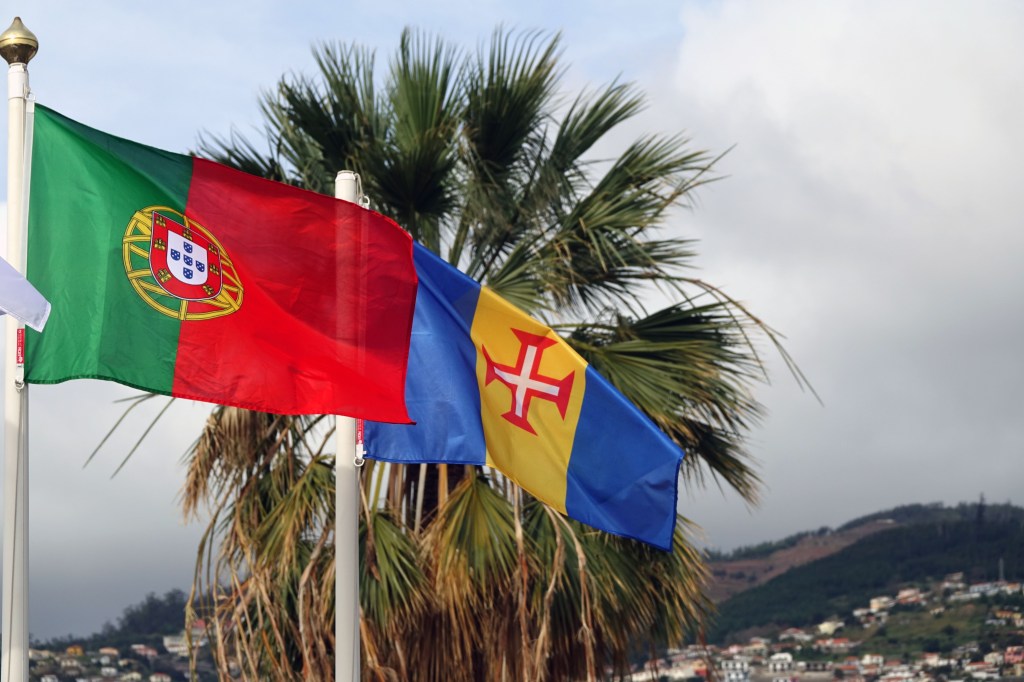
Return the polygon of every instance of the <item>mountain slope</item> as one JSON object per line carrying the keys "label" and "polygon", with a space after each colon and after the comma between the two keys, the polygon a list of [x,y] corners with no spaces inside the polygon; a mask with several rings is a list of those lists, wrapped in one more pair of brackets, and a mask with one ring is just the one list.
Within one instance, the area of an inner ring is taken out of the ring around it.
{"label": "mountain slope", "polygon": [[[866,606],[871,597],[894,593],[900,586],[938,580],[948,573],[964,572],[968,580],[994,580],[999,576],[1000,564],[1007,580],[1024,579],[1024,510],[1006,505],[989,507],[979,504],[948,508],[936,507],[931,514],[916,514],[922,510],[916,505],[910,522],[893,520],[887,525],[888,516],[874,515],[835,534],[847,539],[846,532],[860,528],[865,535],[825,557],[798,565],[722,602],[716,624],[709,634],[710,641],[723,641],[732,633],[757,627],[806,626],[836,614],[845,614],[856,608]],[[787,550],[779,550],[760,560],[760,576],[770,575],[770,558]],[[880,523],[889,527],[878,529]]]}
{"label": "mountain slope", "polygon": [[720,603],[741,592],[764,584],[795,568],[827,557],[846,548],[875,533],[892,529],[897,522],[890,519],[877,519],[838,531],[817,532],[801,534],[796,540],[782,541],[785,546],[763,555],[750,556],[750,552],[740,553],[738,558],[708,562],[713,579],[708,591],[714,602]]}

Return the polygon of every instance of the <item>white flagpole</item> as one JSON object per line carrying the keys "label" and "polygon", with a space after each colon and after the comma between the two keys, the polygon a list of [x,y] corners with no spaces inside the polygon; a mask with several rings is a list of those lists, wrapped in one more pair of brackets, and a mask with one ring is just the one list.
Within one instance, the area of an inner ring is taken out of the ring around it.
{"label": "white flagpole", "polygon": [[[361,465],[361,454],[356,443],[356,420],[350,417],[336,416],[336,454],[335,583],[335,682],[360,681],[359,582],[358,568],[359,556],[358,531],[359,501],[359,477],[357,459]],[[358,176],[353,171],[339,171],[336,177],[335,198],[357,203]]]}
{"label": "white flagpole", "polygon": [[[22,380],[24,325],[8,315],[5,332],[6,348],[4,384],[4,443],[5,451],[3,545],[3,576],[2,649],[0,680],[4,682],[29,682],[28,601],[28,389]],[[29,91],[27,65],[38,49],[37,39],[16,17],[11,25],[0,37],[0,54],[9,64],[8,81],[7,260],[18,272],[25,273],[25,228],[26,102]]]}

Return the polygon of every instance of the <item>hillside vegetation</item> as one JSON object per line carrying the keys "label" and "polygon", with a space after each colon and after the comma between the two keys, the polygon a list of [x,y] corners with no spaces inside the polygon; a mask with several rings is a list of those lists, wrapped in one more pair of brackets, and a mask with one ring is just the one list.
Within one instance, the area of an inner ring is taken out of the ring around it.
{"label": "hillside vegetation", "polygon": [[912,505],[864,517],[844,525],[839,533],[888,521],[888,527],[868,535],[830,555],[791,569],[763,584],[741,592],[721,603],[715,625],[709,633],[709,642],[724,642],[731,634],[755,628],[803,627],[866,606],[872,597],[895,593],[901,587],[939,581],[948,573],[963,572],[967,581],[995,580],[999,577],[1000,563],[1006,580],[1024,580],[1024,510],[1010,505],[985,505],[983,500],[976,504],[963,504],[949,508],[938,505]]}
{"label": "hillside vegetation", "polygon": [[819,531],[795,535],[776,543],[764,543],[729,554],[727,560],[711,561],[709,566],[713,579],[708,591],[715,603],[721,603],[739,593],[762,585],[796,567],[816,561],[832,555],[872,534],[893,528],[895,522],[885,519],[869,521],[840,531]]}

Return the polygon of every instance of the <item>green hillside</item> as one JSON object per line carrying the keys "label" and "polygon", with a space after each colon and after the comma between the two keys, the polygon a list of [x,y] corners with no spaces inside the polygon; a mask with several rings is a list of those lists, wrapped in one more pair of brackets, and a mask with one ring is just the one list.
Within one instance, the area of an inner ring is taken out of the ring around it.
{"label": "green hillside", "polygon": [[891,518],[905,524],[869,537],[831,556],[796,568],[761,586],[742,592],[721,604],[715,625],[709,634],[709,641],[720,643],[728,640],[730,634],[758,627],[801,627],[866,606],[872,597],[895,593],[900,587],[938,581],[950,573],[963,572],[968,582],[998,579],[1001,559],[1006,580],[1024,580],[1024,510],[1010,505],[986,505],[982,503],[946,508],[939,505],[914,505],[872,515],[850,523],[863,523],[881,518]]}

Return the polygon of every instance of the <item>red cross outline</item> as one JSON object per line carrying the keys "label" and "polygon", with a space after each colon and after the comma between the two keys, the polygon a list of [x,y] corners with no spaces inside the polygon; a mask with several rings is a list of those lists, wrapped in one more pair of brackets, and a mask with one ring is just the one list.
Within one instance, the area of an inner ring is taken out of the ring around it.
{"label": "red cross outline", "polygon": [[485,387],[495,379],[507,386],[512,393],[512,404],[510,410],[502,415],[510,423],[532,434],[537,433],[528,420],[529,406],[534,397],[555,403],[564,421],[575,373],[571,372],[561,380],[541,375],[539,368],[543,351],[558,342],[554,339],[517,329],[511,329],[521,343],[516,365],[505,365],[494,362],[485,347],[481,346],[486,363]]}

